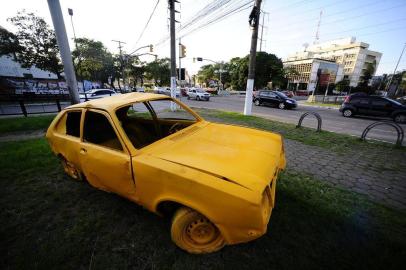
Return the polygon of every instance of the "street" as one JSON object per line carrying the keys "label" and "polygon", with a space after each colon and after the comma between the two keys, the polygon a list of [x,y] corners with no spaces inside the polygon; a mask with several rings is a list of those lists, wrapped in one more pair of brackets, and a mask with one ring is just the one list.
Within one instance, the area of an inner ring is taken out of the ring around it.
{"label": "street", "polygon": [[[352,135],[360,137],[365,128],[372,123],[383,119],[368,117],[360,117],[346,118],[336,109],[323,108],[306,106],[299,104],[297,108],[293,110],[281,110],[276,108],[261,106],[258,107],[253,105],[252,109],[253,115],[262,117],[286,123],[297,124],[301,115],[306,112],[317,112],[322,118],[322,129],[325,130],[339,133]],[[181,101],[192,107],[215,109],[242,113],[244,106],[244,96],[212,97],[209,102],[203,101],[188,100],[183,96]],[[394,143],[396,142],[397,134],[394,128],[384,125],[382,126],[378,126],[369,132],[367,138],[370,138]],[[317,126],[317,121],[315,117],[309,114],[304,120],[302,125],[307,127],[316,128]],[[406,127],[406,124],[400,124],[405,131]]]}
{"label": "street", "polygon": [[[367,117],[360,117],[346,118],[336,109],[307,106],[299,103],[298,108],[291,110],[282,110],[277,108],[253,105],[252,109],[253,115],[258,116],[277,121],[286,123],[297,124],[302,114],[306,112],[317,112],[322,117],[322,130],[325,130],[360,137],[365,128],[376,121],[383,120],[392,120]],[[211,97],[210,101],[203,101],[189,100],[185,97],[181,97],[181,101],[191,107],[213,109],[242,113],[244,106],[244,95],[234,95],[230,96]],[[389,126],[384,125],[376,127],[369,132],[367,138],[379,140],[394,143],[396,142],[397,134],[394,128]],[[56,104],[27,104],[26,107],[28,113],[57,112]],[[4,105],[0,106],[0,111],[2,114],[21,113],[21,107],[17,104],[15,105]],[[313,115],[309,115],[304,120],[301,125],[312,128],[317,128],[317,120]],[[62,102],[61,107],[63,108],[71,104],[67,102]],[[406,131],[406,124],[401,124],[402,128]]]}

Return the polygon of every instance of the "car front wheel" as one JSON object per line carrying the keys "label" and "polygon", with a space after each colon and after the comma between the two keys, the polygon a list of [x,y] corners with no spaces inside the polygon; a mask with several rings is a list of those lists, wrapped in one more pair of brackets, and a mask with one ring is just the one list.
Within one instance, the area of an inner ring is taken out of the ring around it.
{"label": "car front wheel", "polygon": [[343,112],[342,111],[344,117],[352,117],[353,115],[353,114],[352,110],[348,109],[344,109]]}
{"label": "car front wheel", "polygon": [[399,123],[406,123],[406,114],[397,114],[394,118],[394,122]]}
{"label": "car front wheel", "polygon": [[215,252],[221,249],[225,244],[225,240],[218,229],[211,221],[201,214],[187,207],[181,207],[176,212],[172,220],[171,235],[173,242],[180,248],[190,253],[198,254]]}
{"label": "car front wheel", "polygon": [[198,96],[196,96],[196,100],[199,101],[200,101],[200,97]]}
{"label": "car front wheel", "polygon": [[285,109],[285,105],[282,101],[280,104],[279,102],[278,108],[281,109]]}
{"label": "car front wheel", "polygon": [[261,104],[259,100],[258,99],[254,101],[254,103],[256,106],[260,106]]}

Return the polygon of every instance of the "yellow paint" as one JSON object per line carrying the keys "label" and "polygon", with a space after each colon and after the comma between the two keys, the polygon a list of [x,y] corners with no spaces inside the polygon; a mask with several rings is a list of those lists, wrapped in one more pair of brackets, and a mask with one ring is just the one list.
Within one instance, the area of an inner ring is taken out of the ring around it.
{"label": "yellow paint", "polygon": [[[76,170],[84,175],[91,185],[102,190],[116,193],[133,201],[158,214],[158,204],[164,202],[175,202],[194,210],[203,215],[218,228],[226,244],[246,242],[259,237],[265,233],[275,200],[275,186],[279,171],[285,168],[286,163],[282,139],[280,135],[250,128],[208,122],[186,107],[198,120],[196,123],[140,149],[135,149],[122,128],[115,114],[115,109],[137,102],[170,98],[163,95],[136,93],[129,93],[73,105],[63,110],[52,122],[47,132],[46,136],[54,153],[61,156],[74,166]],[[119,151],[106,147],[89,143],[83,140],[84,113],[87,109],[103,113],[109,120],[120,141],[123,151]],[[66,129],[63,125],[67,111],[82,111],[80,138],[66,135]]]}

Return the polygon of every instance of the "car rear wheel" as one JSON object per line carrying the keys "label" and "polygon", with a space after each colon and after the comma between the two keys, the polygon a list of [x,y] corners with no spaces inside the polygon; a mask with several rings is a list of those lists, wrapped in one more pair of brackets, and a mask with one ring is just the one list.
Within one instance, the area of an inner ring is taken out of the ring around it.
{"label": "car rear wheel", "polygon": [[171,235],[173,242],[180,248],[190,253],[200,254],[201,253],[211,253],[220,250],[225,244],[225,240],[218,229],[211,221],[201,214],[187,207],[181,207],[176,212],[172,220]]}
{"label": "car rear wheel", "polygon": [[260,106],[261,104],[259,100],[258,99],[254,101],[254,103],[256,106]]}
{"label": "car rear wheel", "polygon": [[285,109],[285,105],[282,101],[280,104],[279,102],[278,108],[281,109]]}
{"label": "car rear wheel", "polygon": [[343,112],[342,111],[344,117],[352,117],[353,115],[353,114],[352,110],[348,109],[344,109]]}
{"label": "car rear wheel", "polygon": [[395,114],[394,121],[394,122],[399,123],[406,123],[406,114],[397,114],[396,116]]}
{"label": "car rear wheel", "polygon": [[83,180],[83,176],[81,172],[75,167],[75,165],[68,161],[64,158],[62,156],[61,161],[62,165],[66,174],[72,178],[76,180],[81,181]]}

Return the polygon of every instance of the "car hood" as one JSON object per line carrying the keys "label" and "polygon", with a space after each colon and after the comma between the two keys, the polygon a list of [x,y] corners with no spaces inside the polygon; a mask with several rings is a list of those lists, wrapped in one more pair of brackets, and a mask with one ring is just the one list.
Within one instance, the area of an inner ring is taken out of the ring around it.
{"label": "car hood", "polygon": [[205,126],[192,126],[175,134],[168,139],[174,142],[170,147],[159,148],[155,148],[151,154],[157,158],[204,172],[218,177],[223,181],[229,181],[254,191],[262,192],[266,185],[269,184],[278,168],[284,169],[285,163],[285,159],[282,153],[283,149],[281,136],[277,134],[253,129],[236,126],[209,123]]}

